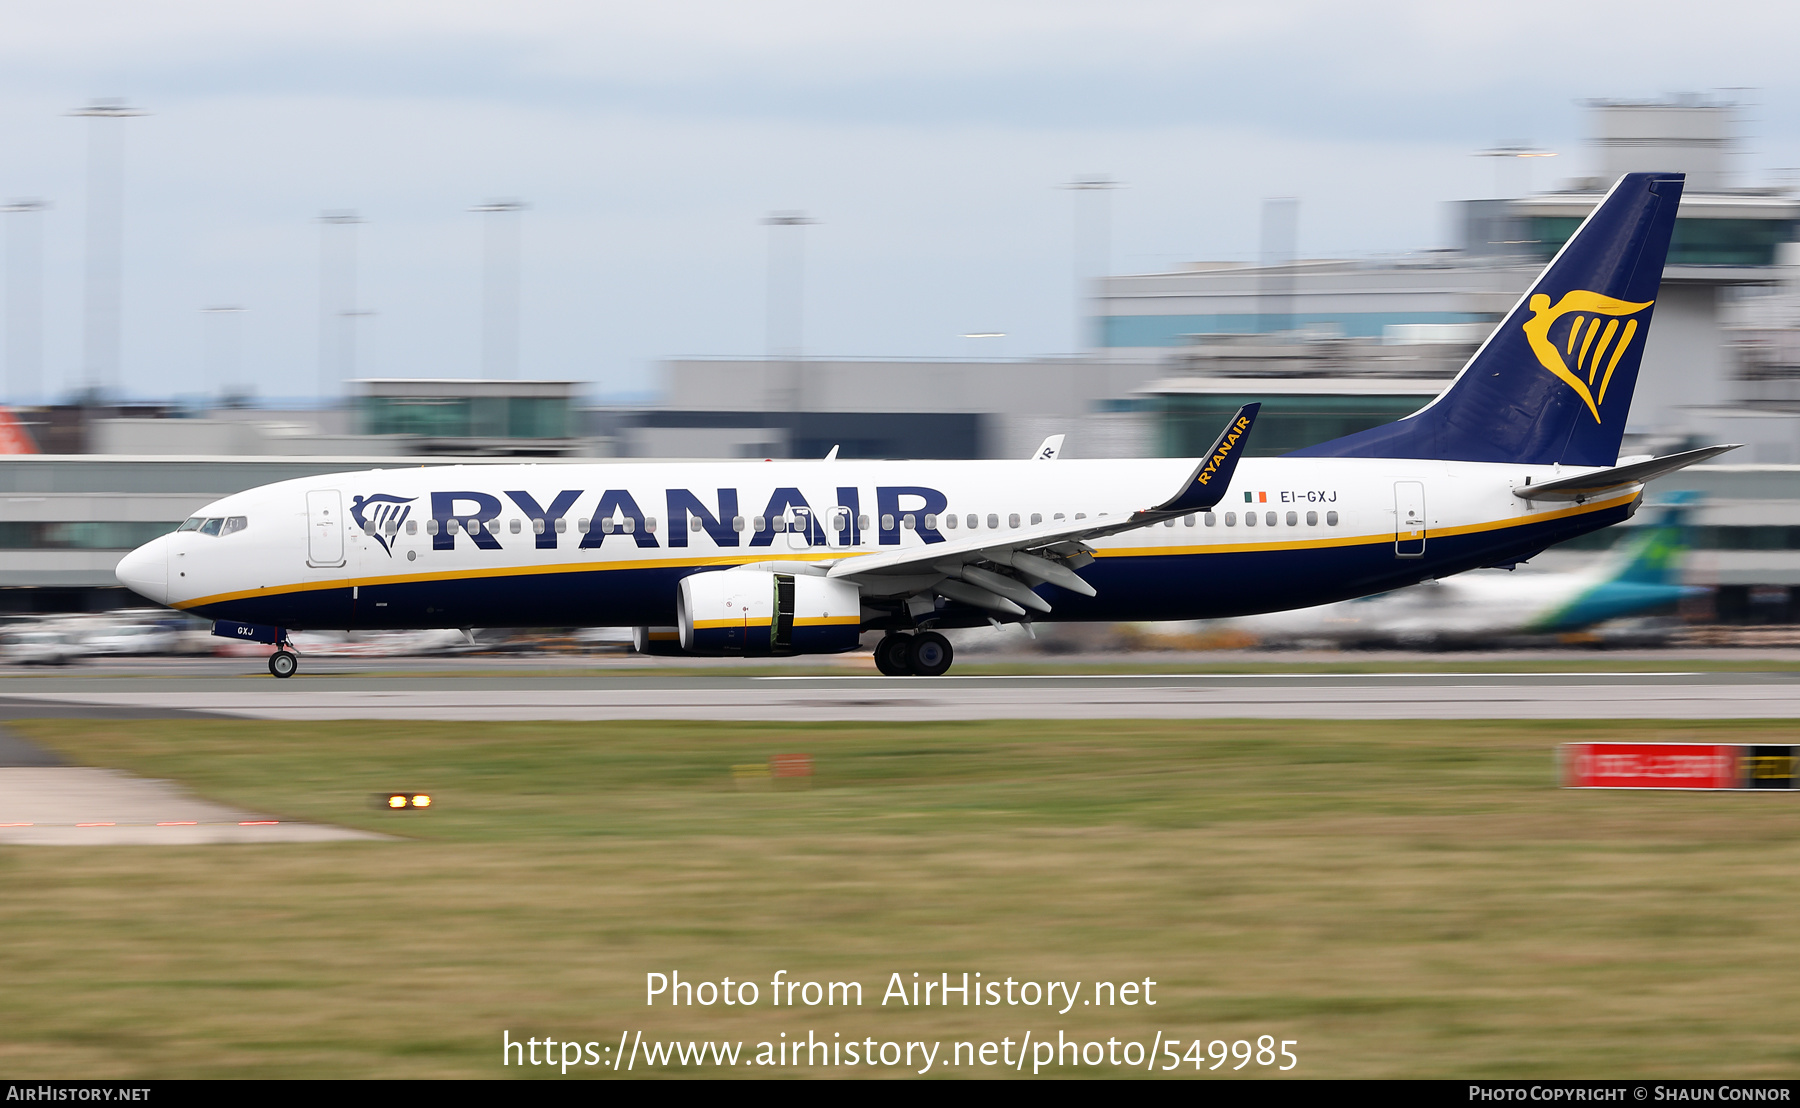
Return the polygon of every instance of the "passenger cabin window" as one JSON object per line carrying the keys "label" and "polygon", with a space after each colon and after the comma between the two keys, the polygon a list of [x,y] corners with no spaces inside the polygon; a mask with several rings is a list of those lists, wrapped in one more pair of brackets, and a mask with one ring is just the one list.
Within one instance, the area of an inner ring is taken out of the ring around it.
{"label": "passenger cabin window", "polygon": [[923,518],[923,524],[926,529],[931,530],[935,530],[938,525],[938,517],[934,514],[927,513]]}
{"label": "passenger cabin window", "polygon": [[191,517],[186,520],[177,528],[177,532],[193,531],[199,529],[205,521],[204,517]]}
{"label": "passenger cabin window", "polygon": [[1224,514],[1224,522],[1227,527],[1232,527],[1237,524],[1236,512],[1228,512]]}
{"label": "passenger cabin window", "polygon": [[522,526],[520,519],[515,518],[510,521],[509,529],[512,534],[521,534]]}
{"label": "passenger cabin window", "polygon": [[1204,522],[1206,527],[1212,527],[1217,525],[1217,515],[1209,510],[1204,515]]}
{"label": "passenger cabin window", "polygon": [[230,535],[246,529],[247,525],[247,517],[243,516],[226,517],[221,535]]}
{"label": "passenger cabin window", "polygon": [[1318,515],[1316,511],[1310,511],[1306,513],[1306,522],[1308,526],[1316,526],[1318,522]]}
{"label": "passenger cabin window", "polygon": [[1041,513],[1033,513],[1030,520],[1032,525],[1038,525],[1042,523],[1043,518]]}
{"label": "passenger cabin window", "polygon": [[408,520],[405,526],[406,534],[413,535],[417,534],[418,526],[418,521],[414,520]]}
{"label": "passenger cabin window", "polygon": [[555,532],[559,534],[566,533],[567,525],[567,520],[564,518],[558,518],[555,522]]}
{"label": "passenger cabin window", "polygon": [[895,526],[895,520],[893,514],[884,514],[881,518],[881,526],[883,531],[892,531]]}
{"label": "passenger cabin window", "polygon": [[972,513],[967,515],[966,521],[968,529],[977,529],[979,525],[979,517]]}
{"label": "passenger cabin window", "polygon": [[1021,516],[1017,513],[1011,513],[1009,516],[1009,527],[1017,529],[1021,524]]}
{"label": "passenger cabin window", "polygon": [[953,513],[945,515],[944,522],[946,528],[954,530],[958,528],[958,517]]}
{"label": "passenger cabin window", "polygon": [[1286,512],[1286,524],[1289,526],[1296,526],[1298,523],[1298,517],[1297,513],[1293,511]]}
{"label": "passenger cabin window", "polygon": [[546,532],[546,521],[541,517],[532,519],[533,534],[541,535]]}
{"label": "passenger cabin window", "polygon": [[439,524],[437,519],[433,518],[425,521],[425,530],[427,535],[436,536],[439,532]]}
{"label": "passenger cabin window", "polygon": [[905,530],[914,530],[916,527],[916,519],[915,515],[911,513],[903,514],[902,521],[902,525]]}
{"label": "passenger cabin window", "polygon": [[870,525],[870,516],[863,514],[858,514],[858,531],[865,531],[869,529]]}
{"label": "passenger cabin window", "polygon": [[199,529],[200,533],[211,536],[219,536],[224,520],[220,517],[207,518]]}
{"label": "passenger cabin window", "polygon": [[731,523],[732,527],[735,532],[742,532],[745,528],[745,517],[739,515],[733,517]]}
{"label": "passenger cabin window", "polygon": [[1339,522],[1339,514],[1335,511],[1329,511],[1326,516],[1326,521],[1328,526],[1337,526]]}
{"label": "passenger cabin window", "polygon": [[986,526],[990,530],[999,528],[999,517],[997,513],[989,513],[987,517]]}
{"label": "passenger cabin window", "polygon": [[1277,522],[1277,513],[1272,511],[1266,513],[1265,520],[1265,524],[1268,526],[1275,526]]}

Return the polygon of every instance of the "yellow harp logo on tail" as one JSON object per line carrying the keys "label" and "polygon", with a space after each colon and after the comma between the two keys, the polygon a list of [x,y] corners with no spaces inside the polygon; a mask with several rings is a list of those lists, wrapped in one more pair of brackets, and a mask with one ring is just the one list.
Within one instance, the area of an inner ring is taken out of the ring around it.
{"label": "yellow harp logo on tail", "polygon": [[[1521,326],[1541,366],[1569,385],[1583,399],[1596,422],[1601,422],[1600,409],[1614,372],[1640,327],[1636,319],[1627,318],[1651,306],[1655,301],[1633,303],[1585,290],[1568,291],[1553,308],[1547,295],[1533,294],[1528,304],[1534,316]],[[1549,335],[1554,325],[1570,315],[1574,316],[1559,346]],[[1564,359],[1573,358],[1573,367]]]}

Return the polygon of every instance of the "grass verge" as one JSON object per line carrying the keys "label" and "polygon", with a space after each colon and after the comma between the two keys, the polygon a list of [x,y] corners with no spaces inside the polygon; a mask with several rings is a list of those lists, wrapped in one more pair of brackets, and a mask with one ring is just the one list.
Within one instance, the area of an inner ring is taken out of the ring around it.
{"label": "grass verge", "polygon": [[[1629,739],[1792,742],[1789,723],[981,722],[951,724],[349,723],[35,721],[11,726],[73,760],[182,781],[202,795],[255,810],[399,833],[400,841],[278,846],[0,849],[0,1001],[8,1012],[0,1068],[25,1076],[501,1077],[500,1034],[616,1043],[622,1029],[657,1038],[775,1041],[779,1036],[974,1041],[1067,1033],[1071,1038],[1296,1039],[1302,1076],[1792,1076],[1799,1068],[1800,972],[1790,955],[1800,922],[1800,796],[1566,792],[1551,787],[1552,749],[1558,741]],[[912,1008],[879,1004],[890,973],[1043,981],[1156,980],[1156,1007]],[[645,973],[678,971],[689,980],[753,980],[763,988],[757,1007],[645,1007]],[[862,1007],[772,1009],[766,984],[778,969],[790,978],[862,982]],[[815,757],[811,788],[733,777],[732,768],[794,751]],[[391,788],[431,790],[438,804],[422,814],[373,811],[368,795]]]}

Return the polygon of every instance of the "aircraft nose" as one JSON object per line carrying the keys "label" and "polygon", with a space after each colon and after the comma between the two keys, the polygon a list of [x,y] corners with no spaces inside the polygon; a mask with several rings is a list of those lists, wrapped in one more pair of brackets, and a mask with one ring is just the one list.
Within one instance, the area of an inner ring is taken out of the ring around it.
{"label": "aircraft nose", "polygon": [[162,536],[128,553],[115,568],[115,577],[127,588],[159,604],[166,603],[168,595],[167,578],[167,536]]}

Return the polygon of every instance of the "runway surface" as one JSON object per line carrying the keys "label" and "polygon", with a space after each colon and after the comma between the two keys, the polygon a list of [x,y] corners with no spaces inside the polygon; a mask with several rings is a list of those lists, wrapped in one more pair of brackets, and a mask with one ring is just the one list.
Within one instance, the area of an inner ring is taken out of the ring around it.
{"label": "runway surface", "polygon": [[853,658],[821,673],[817,664],[790,672],[734,672],[730,666],[697,667],[680,660],[582,669],[559,659],[335,659],[315,661],[288,682],[267,677],[256,660],[116,664],[53,675],[9,671],[0,677],[0,719],[40,716],[159,717],[195,715],[267,720],[574,720],[917,721],[1002,718],[1317,719],[1697,719],[1800,718],[1800,667],[1785,659],[1761,668],[1714,672],[1680,657],[1610,669],[1608,656],[1589,656],[1552,673],[1524,672],[1531,659],[1486,659],[1478,671],[1449,673],[1409,669],[1404,658],[1388,673],[1281,672],[1267,667],[1231,671],[1069,673],[1038,659],[1029,672],[953,675],[933,679],[880,677]]}

